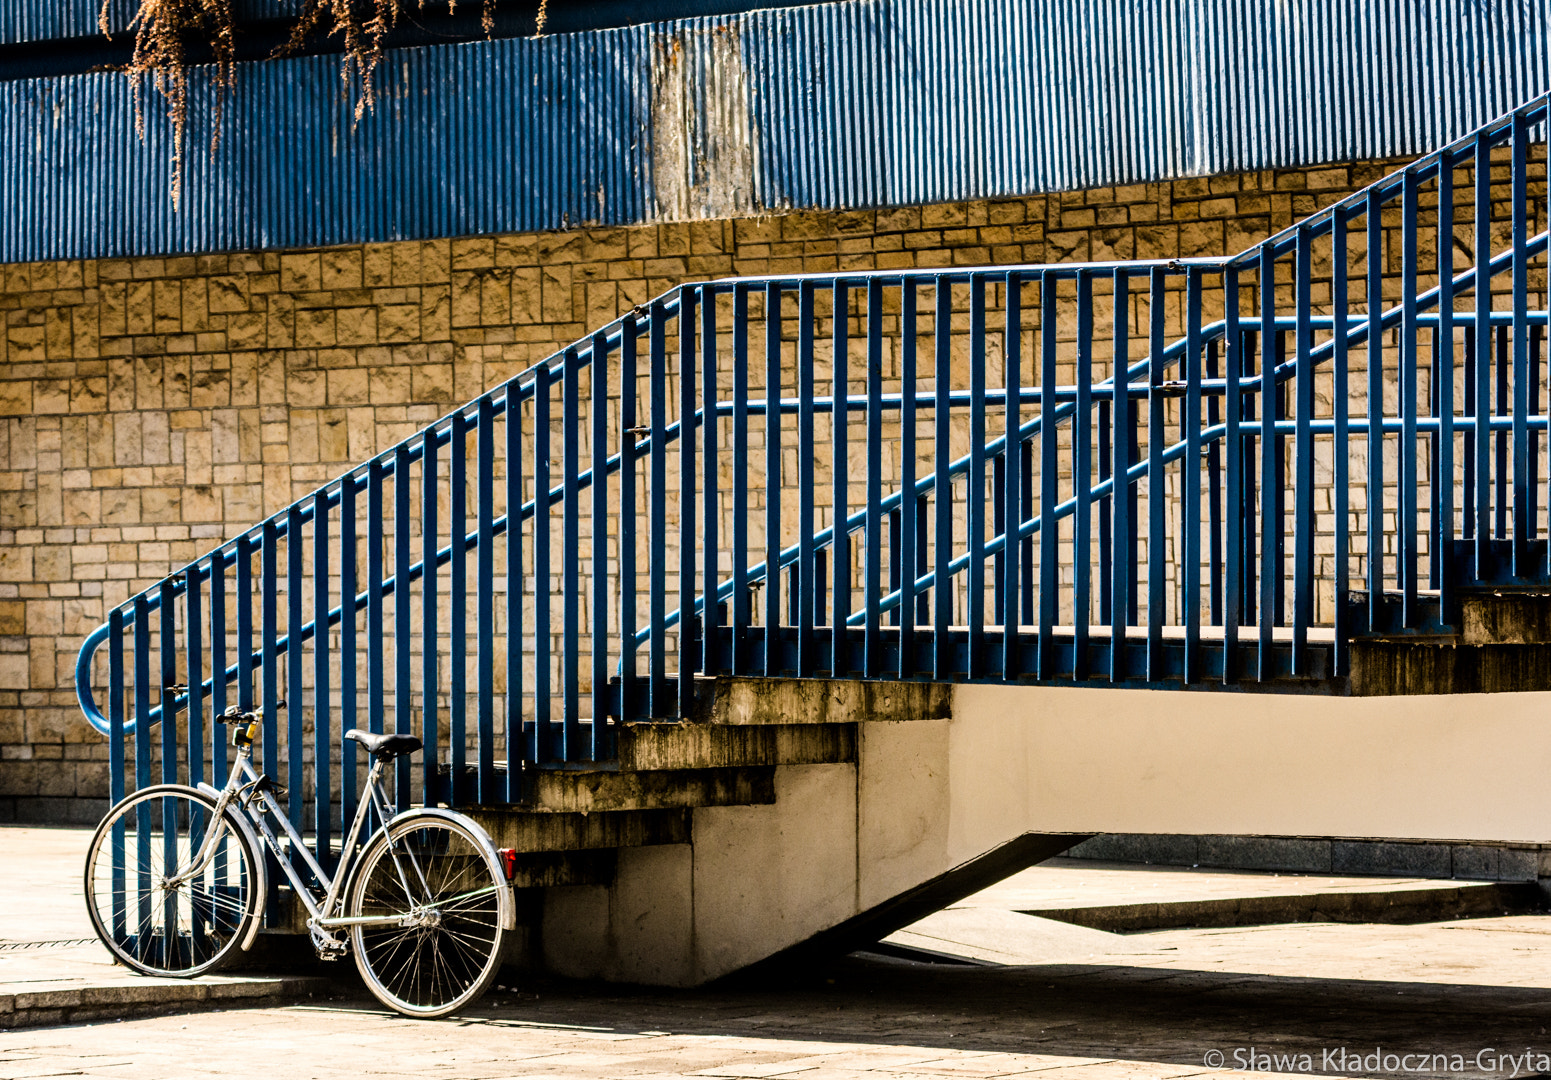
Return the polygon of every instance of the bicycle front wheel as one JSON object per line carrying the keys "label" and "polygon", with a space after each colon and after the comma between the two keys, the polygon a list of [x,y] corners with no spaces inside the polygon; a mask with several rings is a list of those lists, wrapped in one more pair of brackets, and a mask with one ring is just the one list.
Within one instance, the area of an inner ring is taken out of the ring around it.
{"label": "bicycle front wheel", "polygon": [[478,1000],[498,973],[504,937],[499,891],[508,885],[496,876],[476,835],[453,819],[420,817],[391,822],[366,845],[350,893],[350,916],[387,920],[383,924],[351,926],[351,938],[357,966],[369,989],[387,1006],[407,1016],[442,1017]]}
{"label": "bicycle front wheel", "polygon": [[[85,891],[89,913],[99,938],[122,964],[147,975],[190,977],[216,970],[234,955],[262,901],[255,889],[257,855],[230,817],[215,821],[215,801],[193,788],[165,784],[136,792],[112,808],[99,826],[89,848],[85,871]],[[209,838],[208,858],[197,869],[191,865]]]}

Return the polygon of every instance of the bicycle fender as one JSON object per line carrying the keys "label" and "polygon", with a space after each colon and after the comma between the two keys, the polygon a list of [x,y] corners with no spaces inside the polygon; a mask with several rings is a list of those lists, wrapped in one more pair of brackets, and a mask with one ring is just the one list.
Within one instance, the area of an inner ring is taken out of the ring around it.
{"label": "bicycle fender", "polygon": [[[436,818],[449,821],[465,828],[479,841],[492,874],[497,881],[507,882],[505,871],[495,846],[488,834],[479,824],[461,813],[441,808],[423,807],[409,810],[394,816],[387,824],[389,828],[403,822],[427,818]],[[509,885],[498,893],[499,915],[503,929],[509,931],[514,930],[516,925],[515,901]]]}
{"label": "bicycle fender", "polygon": [[[249,928],[239,947],[244,951],[249,951],[263,921],[264,907],[268,895],[266,847],[258,838],[246,816],[228,808],[228,817],[244,835],[256,857],[254,861],[254,894],[257,899],[254,918],[250,922]],[[217,801],[221,794],[220,790],[200,781],[195,787],[202,793]]]}

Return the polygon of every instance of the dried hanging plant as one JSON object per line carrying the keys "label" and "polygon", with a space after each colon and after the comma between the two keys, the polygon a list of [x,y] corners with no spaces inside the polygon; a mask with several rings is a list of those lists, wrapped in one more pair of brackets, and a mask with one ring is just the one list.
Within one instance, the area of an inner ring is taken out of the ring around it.
{"label": "dried hanging plant", "polygon": [[[211,153],[217,148],[226,95],[235,82],[235,29],[231,0],[142,0],[133,25],[136,30],[135,45],[127,72],[131,81],[137,135],[144,138],[144,91],[149,83],[165,100],[174,140],[171,197],[175,207],[180,201],[188,111],[188,83],[186,38],[196,34],[211,47],[215,62],[214,82],[216,93],[211,139]],[[108,10],[111,0],[105,0],[99,14],[99,26],[105,36],[109,35]]]}
{"label": "dried hanging plant", "polygon": [[[217,147],[226,96],[235,84],[235,27],[231,0],[139,0],[139,9],[131,25],[136,35],[131,62],[127,68],[135,98],[136,132],[144,138],[143,91],[148,83],[164,98],[174,134],[173,172],[171,194],[175,207],[180,199],[185,156],[184,149],[189,107],[188,41],[196,36],[214,52],[216,97],[212,120],[211,151]],[[342,38],[344,51],[340,77],[348,84],[355,75],[360,85],[354,113],[357,122],[375,103],[375,72],[384,55],[384,40],[403,15],[406,0],[308,0],[286,43],[274,52],[276,57],[298,53],[327,21],[327,35]],[[482,0],[481,27],[487,38],[495,33],[495,0]],[[548,0],[540,0],[534,35],[542,34],[546,25]],[[108,12],[112,0],[103,0],[98,25],[105,36],[110,36]],[[456,10],[456,0],[448,0],[449,13]]]}

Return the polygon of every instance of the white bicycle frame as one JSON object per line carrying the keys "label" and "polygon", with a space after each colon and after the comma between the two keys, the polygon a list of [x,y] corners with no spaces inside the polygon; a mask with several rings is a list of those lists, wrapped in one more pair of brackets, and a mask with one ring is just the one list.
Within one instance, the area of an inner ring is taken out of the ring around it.
{"label": "white bicycle frame", "polygon": [[[238,745],[237,758],[223,789],[202,783],[197,788],[217,800],[212,821],[223,822],[227,809],[236,806],[238,823],[251,822],[280,866],[309,915],[308,928],[326,930],[365,926],[409,926],[432,913],[417,908],[407,914],[350,917],[342,914],[345,902],[344,892],[357,852],[363,848],[358,842],[372,809],[378,813],[393,862],[406,896],[423,895],[429,889],[422,870],[413,856],[401,856],[392,840],[391,825],[410,818],[439,818],[453,821],[473,833],[498,884],[506,880],[501,861],[487,833],[464,815],[436,808],[419,808],[396,814],[380,785],[385,762],[375,759],[368,772],[362,798],[352,824],[341,843],[340,862],[333,876],[325,872],[289,818],[271,800],[252,764],[252,724],[247,742]],[[168,881],[173,884],[198,876],[213,859],[223,828],[212,828],[186,870]],[[507,931],[515,927],[515,908],[510,889],[498,885],[442,901],[464,899],[497,892],[500,923]],[[241,946],[245,951],[254,939],[266,901],[263,865],[256,867],[258,902],[253,923]],[[321,904],[314,896],[294,864],[293,854],[297,852],[326,892]],[[289,853],[283,849],[267,819],[271,816],[278,820],[290,843]],[[413,889],[404,865],[408,861],[422,889]],[[250,829],[248,839],[257,842]]]}

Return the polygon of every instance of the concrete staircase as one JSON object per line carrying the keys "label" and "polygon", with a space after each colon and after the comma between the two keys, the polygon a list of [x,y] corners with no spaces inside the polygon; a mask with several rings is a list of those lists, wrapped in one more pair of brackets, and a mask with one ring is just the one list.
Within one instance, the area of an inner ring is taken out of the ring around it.
{"label": "concrete staircase", "polygon": [[516,884],[523,928],[514,962],[565,975],[674,986],[697,985],[761,963],[780,963],[808,953],[844,951],[867,943],[1082,840],[1083,836],[996,836],[980,844],[942,843],[946,761],[921,751],[912,735],[940,729],[949,721],[953,688],[938,684],[720,678],[700,683],[697,714],[682,722],[629,724],[620,731],[618,765],[531,770],[525,777],[525,804],[471,810],[499,845],[519,852]]}

